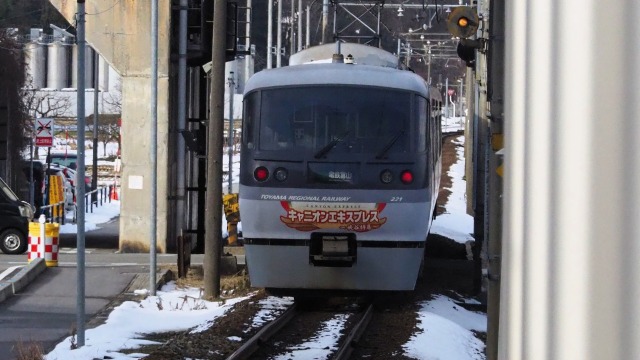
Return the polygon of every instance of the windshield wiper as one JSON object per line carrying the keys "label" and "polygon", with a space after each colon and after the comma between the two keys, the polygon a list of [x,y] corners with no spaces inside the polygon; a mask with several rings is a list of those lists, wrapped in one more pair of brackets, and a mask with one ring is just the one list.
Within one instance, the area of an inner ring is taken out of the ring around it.
{"label": "windshield wiper", "polygon": [[349,134],[351,130],[347,130],[342,136],[338,137],[331,141],[321,149],[315,153],[314,158],[318,159],[323,157],[336,146],[339,142],[344,141]]}
{"label": "windshield wiper", "polygon": [[384,158],[386,154],[405,132],[403,129],[402,131],[398,132],[385,146],[376,156],[375,158],[379,160],[380,159]]}

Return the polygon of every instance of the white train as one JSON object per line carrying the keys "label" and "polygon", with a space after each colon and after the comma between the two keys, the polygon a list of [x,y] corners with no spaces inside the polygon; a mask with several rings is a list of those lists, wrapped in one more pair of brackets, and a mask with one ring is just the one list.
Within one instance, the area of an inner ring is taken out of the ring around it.
{"label": "white train", "polygon": [[[343,63],[341,54],[335,56],[334,62],[318,61],[259,72],[247,82],[244,97],[244,115],[239,197],[246,256],[252,285],[276,292],[294,293],[299,290],[375,290],[390,291],[414,289],[424,256],[425,241],[430,228],[439,186],[441,170],[441,98],[439,93],[431,91],[423,79],[410,71],[398,69],[395,56],[379,49],[355,44],[341,44],[348,61]],[[324,46],[304,51],[292,58],[292,63],[307,62],[312,58],[321,59]]]}

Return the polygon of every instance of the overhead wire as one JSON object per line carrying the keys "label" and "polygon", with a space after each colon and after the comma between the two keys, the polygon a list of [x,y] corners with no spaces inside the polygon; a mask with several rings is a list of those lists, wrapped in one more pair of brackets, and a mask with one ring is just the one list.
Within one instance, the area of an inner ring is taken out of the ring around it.
{"label": "overhead wire", "polygon": [[106,12],[111,10],[122,1],[120,0],[115,0],[115,1],[112,5],[112,6],[104,10],[100,11],[96,13],[85,13],[86,16],[92,16],[99,15]]}
{"label": "overhead wire", "polygon": [[22,17],[35,13],[44,11],[44,9],[40,8],[42,9],[38,9],[31,11],[19,15],[8,17],[2,18],[1,17],[0,22],[7,20],[15,19],[18,18]]}

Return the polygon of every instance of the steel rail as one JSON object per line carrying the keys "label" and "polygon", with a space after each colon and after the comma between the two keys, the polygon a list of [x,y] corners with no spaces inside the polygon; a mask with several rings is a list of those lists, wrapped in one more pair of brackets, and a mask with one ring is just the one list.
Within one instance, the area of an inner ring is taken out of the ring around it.
{"label": "steel rail", "polygon": [[275,334],[295,316],[296,311],[296,304],[293,304],[280,316],[266,325],[226,359],[229,360],[236,360],[247,359],[260,348],[260,346]]}
{"label": "steel rail", "polygon": [[335,360],[344,360],[349,359],[350,355],[367,327],[372,317],[373,313],[373,302],[367,308],[363,316],[360,320],[351,330],[349,334],[344,341],[341,346],[331,359]]}

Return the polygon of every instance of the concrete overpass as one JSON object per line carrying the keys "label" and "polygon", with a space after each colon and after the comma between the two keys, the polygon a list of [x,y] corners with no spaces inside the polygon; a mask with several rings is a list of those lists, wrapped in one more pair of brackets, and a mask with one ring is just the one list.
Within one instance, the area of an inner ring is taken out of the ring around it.
{"label": "concrete overpass", "polygon": [[[151,1],[121,1],[114,4],[98,0],[86,0],[86,40],[118,72],[122,79],[122,177],[120,227],[120,249],[124,252],[148,252],[150,244],[151,218],[151,183],[150,148],[156,145],[158,170],[157,189],[157,247],[159,252],[167,252],[169,238],[173,238],[171,214],[169,208],[171,169],[175,162],[171,155],[176,142],[175,124],[170,124],[170,119],[175,119],[176,110],[170,103],[171,83],[175,83],[170,58],[170,42],[172,34],[171,4],[170,0],[159,0],[158,69],[158,133],[157,144],[151,144],[151,114],[150,110],[151,84],[150,72],[151,68]],[[69,0],[49,0],[72,25],[77,11],[77,2]]]}

